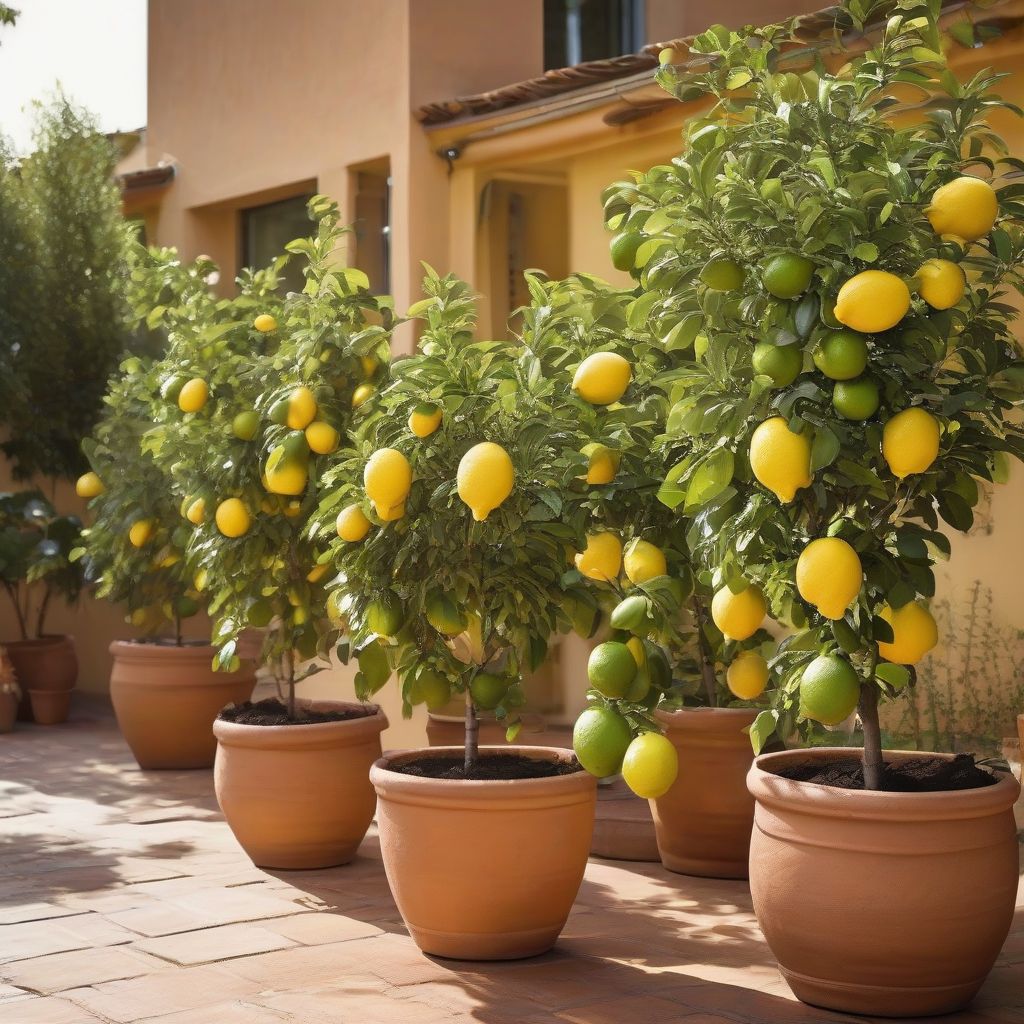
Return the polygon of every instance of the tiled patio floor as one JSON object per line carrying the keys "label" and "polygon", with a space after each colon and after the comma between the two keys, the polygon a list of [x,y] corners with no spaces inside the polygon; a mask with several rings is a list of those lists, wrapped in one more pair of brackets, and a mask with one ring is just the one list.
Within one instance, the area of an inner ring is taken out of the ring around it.
{"label": "tiled patio floor", "polygon": [[[372,831],[353,865],[323,872],[269,873],[254,868],[236,846],[216,807],[210,772],[144,773],[137,769],[108,714],[89,708],[64,728],[23,727],[0,740],[0,1024],[84,1024],[143,1021],[164,1024],[349,1024],[472,1024],[632,1024],[848,1021],[854,1019],[806,1008],[791,998],[758,931],[744,883],[687,879],[654,866],[592,860],[568,926],[555,952],[531,961],[492,965],[449,962],[422,957],[407,936],[389,893]],[[974,1009],[948,1021],[1024,1021],[1024,894],[1012,934]]]}

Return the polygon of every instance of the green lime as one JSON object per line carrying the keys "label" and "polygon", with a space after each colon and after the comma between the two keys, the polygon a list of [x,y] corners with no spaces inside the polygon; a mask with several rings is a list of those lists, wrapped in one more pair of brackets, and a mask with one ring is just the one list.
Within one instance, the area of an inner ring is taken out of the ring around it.
{"label": "green lime", "polygon": [[370,631],[379,635],[390,637],[395,635],[403,625],[404,617],[401,602],[397,595],[392,591],[384,591],[381,595],[370,601],[366,609],[366,624]]}
{"label": "green lime", "polygon": [[280,446],[283,450],[285,461],[289,462],[303,460],[308,460],[310,452],[309,445],[303,430],[295,430],[286,435]]}
{"label": "green lime", "polygon": [[183,618],[188,618],[193,616],[198,613],[200,606],[196,600],[187,596],[183,596],[178,598],[175,604],[175,611],[178,617]]}
{"label": "green lime", "polygon": [[727,292],[739,289],[742,285],[744,278],[744,273],[739,264],[727,257],[710,261],[702,269],[699,276],[702,283],[710,290]]}
{"label": "green lime", "polygon": [[183,376],[174,375],[165,379],[161,384],[160,389],[161,397],[170,402],[176,402],[183,387],[186,382],[187,378]]}
{"label": "green lime", "polygon": [[426,617],[431,626],[443,635],[451,637],[456,636],[465,631],[467,627],[467,620],[460,613],[453,601],[446,595],[439,593],[434,593],[429,596],[426,603]]}
{"label": "green lime", "polygon": [[762,341],[755,346],[752,357],[752,365],[756,374],[770,377],[775,388],[783,388],[792,384],[803,368],[803,351],[798,345],[777,346],[769,342]]}
{"label": "green lime", "polygon": [[473,702],[478,708],[486,710],[493,710],[501,703],[509,688],[509,682],[508,678],[487,672],[479,672],[473,679],[470,685],[470,692]]}
{"label": "green lime", "polygon": [[863,373],[868,361],[868,350],[866,342],[860,334],[850,330],[831,331],[818,343],[812,354],[815,365],[825,376],[838,381],[852,380]]}
{"label": "green lime", "polygon": [[640,232],[624,231],[613,236],[610,243],[610,249],[612,264],[618,270],[628,272],[634,269],[636,253],[645,238]]}
{"label": "green lime", "polygon": [[762,281],[765,288],[771,295],[781,299],[792,299],[802,294],[808,288],[815,268],[813,263],[804,257],[789,253],[784,253],[771,258],[762,268]]}
{"label": "green lime", "polygon": [[367,691],[372,694],[378,690],[386,683],[390,676],[391,670],[385,649],[379,642],[374,641],[366,645],[358,652],[357,657],[360,673],[363,675]]}
{"label": "green lime", "polygon": [[624,697],[637,672],[637,664],[626,644],[615,641],[607,641],[594,648],[588,660],[588,677],[591,685],[607,698],[616,699]]}
{"label": "green lime", "polygon": [[856,709],[860,693],[860,680],[849,662],[836,654],[818,656],[805,668],[800,681],[800,714],[809,719],[828,725],[837,725],[849,716]]}
{"label": "green lime", "polygon": [[880,403],[880,395],[878,385],[870,378],[863,377],[850,381],[837,381],[834,386],[833,395],[833,406],[840,415],[846,419],[856,421],[868,420],[878,410]]}
{"label": "green lime", "polygon": [[632,595],[622,600],[611,613],[609,621],[613,629],[633,631],[647,624],[649,617],[649,602],[647,598],[641,595]]}
{"label": "green lime", "polygon": [[447,705],[451,698],[451,689],[449,681],[438,671],[431,669],[424,669],[416,679],[415,688],[417,699],[414,703],[425,703],[429,711],[439,711]]}
{"label": "green lime", "polygon": [[262,628],[268,626],[274,616],[274,608],[270,601],[263,599],[258,599],[249,605],[247,612],[247,619],[248,625],[257,628]]}
{"label": "green lime", "polygon": [[632,733],[625,718],[609,707],[597,706],[585,709],[577,719],[573,732],[573,747],[580,764],[591,774],[601,778],[616,774],[620,769],[625,752],[632,740]]}
{"label": "green lime", "polygon": [[235,437],[245,441],[252,441],[258,432],[260,424],[260,415],[253,410],[249,410],[238,413],[232,420],[232,431]]}

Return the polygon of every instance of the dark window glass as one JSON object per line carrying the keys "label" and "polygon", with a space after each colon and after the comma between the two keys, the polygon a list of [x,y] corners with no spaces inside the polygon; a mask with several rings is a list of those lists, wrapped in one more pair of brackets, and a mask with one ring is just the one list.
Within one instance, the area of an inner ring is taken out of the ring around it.
{"label": "dark window glass", "polygon": [[356,243],[354,257],[348,261],[368,275],[371,290],[376,294],[387,294],[390,290],[390,203],[391,181],[389,171],[385,166],[378,170],[363,170],[356,173],[355,219],[354,228]]}
{"label": "dark window glass", "polygon": [[565,67],[592,60],[603,59],[637,51],[643,45],[643,0],[544,0],[544,61],[546,69]]}
{"label": "dark window glass", "polygon": [[[285,251],[285,245],[294,239],[312,236],[315,230],[305,207],[312,194],[305,194],[283,200],[241,210],[242,262],[244,266],[259,269],[266,267]],[[305,264],[301,258],[293,257],[282,272],[282,291],[302,291],[305,281],[302,271]]]}

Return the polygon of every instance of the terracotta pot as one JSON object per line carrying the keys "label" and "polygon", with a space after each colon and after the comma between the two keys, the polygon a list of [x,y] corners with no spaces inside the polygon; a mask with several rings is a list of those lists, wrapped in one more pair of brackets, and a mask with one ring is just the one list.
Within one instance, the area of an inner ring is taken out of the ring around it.
{"label": "terracotta pot", "polygon": [[179,647],[167,644],[114,641],[109,648],[114,660],[110,686],[111,697],[120,729],[140,767],[144,769],[183,769],[208,768],[213,765],[217,746],[212,727],[218,713],[225,705],[248,700],[255,685],[255,667],[246,662],[238,672],[228,673],[215,671],[212,666],[215,650],[209,645]]}
{"label": "terracotta pot", "polygon": [[[537,955],[551,948],[563,928],[583,878],[592,835],[596,797],[596,780],[584,771],[550,778],[500,781],[461,781],[424,778],[393,772],[390,767],[430,754],[463,754],[460,746],[388,754],[374,764],[369,775],[378,795],[378,824],[384,865],[396,904],[414,941],[425,953],[459,959],[482,960],[517,959]],[[481,747],[481,753],[516,753],[540,760],[568,761],[575,755],[568,749],[504,745]]]}
{"label": "terracotta pot", "polygon": [[744,731],[759,714],[756,709],[695,708],[671,712],[659,711],[655,715],[679,755],[679,777],[666,795],[651,802],[659,853],[664,866],[673,871],[696,876],[735,879],[747,878],[749,849],[755,803],[747,788],[746,777],[754,757],[749,737]]}
{"label": "terracotta pot", "polygon": [[[750,858],[750,883],[757,920],[786,980],[798,998],[813,1005],[866,1016],[928,1016],[956,1011],[968,1004],[992,968],[1012,921],[1018,878],[1018,848],[1012,808],[1021,788],[1012,775],[1000,773],[994,785],[976,790],[914,794],[855,791],[784,779],[772,773],[786,764],[861,756],[858,749],[832,748],[767,754],[755,759],[747,780],[757,802]],[[887,751],[886,760],[922,755]]]}
{"label": "terracotta pot", "polygon": [[[1023,765],[1024,763],[1024,714],[1017,715],[1017,726],[1021,749],[1021,759]],[[1024,774],[1024,768],[1022,768],[1022,774]]]}
{"label": "terracotta pot", "polygon": [[33,720],[40,725],[56,725],[64,723],[69,716],[72,690],[28,690]]}
{"label": "terracotta pot", "polygon": [[[367,772],[381,753],[380,734],[388,725],[384,712],[372,705],[373,714],[345,721],[301,725],[257,726],[215,720],[213,730],[218,742],[214,771],[215,788],[220,807],[238,842],[258,867],[283,869],[324,868],[348,863],[354,856],[374,815],[375,797]],[[325,701],[301,703],[318,710],[365,708],[359,704]]]}
{"label": "terracotta pot", "polygon": [[10,641],[3,644],[8,654],[22,692],[22,697],[18,712],[18,719],[25,721],[33,721],[28,694],[29,690],[71,690],[77,681],[78,664],[73,637],[64,635],[52,635],[29,640]]}
{"label": "terracotta pot", "polygon": [[0,734],[4,733],[8,733],[13,730],[18,708],[18,698],[12,693],[4,692],[0,692]]}

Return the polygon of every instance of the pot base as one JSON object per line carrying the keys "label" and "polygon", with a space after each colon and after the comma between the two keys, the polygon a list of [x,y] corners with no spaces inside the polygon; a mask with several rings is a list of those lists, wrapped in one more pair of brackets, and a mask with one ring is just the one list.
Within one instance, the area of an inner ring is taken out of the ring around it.
{"label": "pot base", "polygon": [[727,860],[724,856],[711,859],[704,859],[673,856],[663,849],[660,858],[663,866],[670,871],[690,876],[726,880],[744,880],[748,878],[748,863],[746,859],[734,861]]}
{"label": "pot base", "polygon": [[506,932],[499,935],[480,933],[443,932],[407,925],[412,939],[421,950],[428,955],[463,961],[500,961],[526,959],[544,954],[553,948],[562,928],[546,928],[517,932]]}

